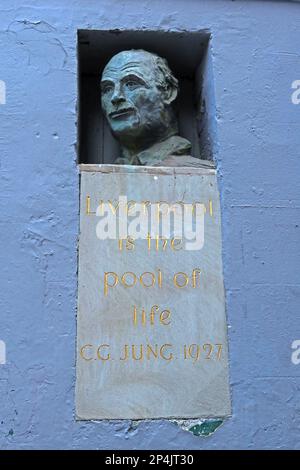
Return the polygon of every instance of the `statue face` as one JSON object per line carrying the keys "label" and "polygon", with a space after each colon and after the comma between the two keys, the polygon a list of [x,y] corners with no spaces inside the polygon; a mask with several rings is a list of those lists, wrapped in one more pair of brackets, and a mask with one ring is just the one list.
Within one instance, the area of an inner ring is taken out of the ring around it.
{"label": "statue face", "polygon": [[149,56],[145,53],[134,51],[125,51],[114,56],[104,69],[101,82],[101,99],[102,107],[111,128],[116,137],[132,136],[133,137],[143,136],[159,127],[161,122],[161,114],[165,106],[164,98],[161,90],[157,88],[155,77],[156,70],[155,65]]}

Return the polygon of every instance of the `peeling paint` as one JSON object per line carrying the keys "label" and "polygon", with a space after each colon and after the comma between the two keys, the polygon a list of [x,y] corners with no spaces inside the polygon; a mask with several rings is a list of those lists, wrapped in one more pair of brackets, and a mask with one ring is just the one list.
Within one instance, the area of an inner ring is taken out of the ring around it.
{"label": "peeling paint", "polygon": [[223,422],[222,420],[206,420],[202,422],[200,422],[190,427],[189,430],[191,432],[196,436],[202,436],[206,437],[209,436],[215,432],[216,430]]}
{"label": "peeling paint", "polygon": [[207,437],[214,433],[218,428],[225,421],[222,419],[199,419],[195,419],[181,420],[171,420],[176,424],[183,430],[192,433],[194,436]]}

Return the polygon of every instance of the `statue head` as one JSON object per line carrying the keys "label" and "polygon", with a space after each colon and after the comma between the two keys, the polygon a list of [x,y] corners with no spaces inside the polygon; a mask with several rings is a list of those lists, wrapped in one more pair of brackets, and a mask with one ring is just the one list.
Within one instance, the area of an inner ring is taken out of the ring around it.
{"label": "statue head", "polygon": [[178,82],[172,73],[166,60],[153,53],[142,50],[128,50],[119,53],[112,57],[105,67],[101,79],[101,98],[102,108],[114,136],[126,150],[133,153],[148,147],[177,133],[177,122],[172,105],[178,94]]}

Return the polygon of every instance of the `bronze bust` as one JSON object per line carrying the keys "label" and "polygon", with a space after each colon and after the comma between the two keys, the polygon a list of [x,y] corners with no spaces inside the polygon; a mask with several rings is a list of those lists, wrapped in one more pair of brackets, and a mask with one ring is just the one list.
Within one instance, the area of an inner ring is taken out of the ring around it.
{"label": "bronze bust", "polygon": [[[202,160],[190,156],[191,144],[188,140],[178,135],[178,125],[173,106],[178,94],[178,81],[171,71],[166,60],[153,53],[143,50],[127,50],[114,55],[106,65],[102,74],[101,83],[101,102],[103,111],[113,134],[120,144],[123,156],[115,160],[114,164],[161,166],[201,166]],[[211,162],[205,162],[209,167]]]}

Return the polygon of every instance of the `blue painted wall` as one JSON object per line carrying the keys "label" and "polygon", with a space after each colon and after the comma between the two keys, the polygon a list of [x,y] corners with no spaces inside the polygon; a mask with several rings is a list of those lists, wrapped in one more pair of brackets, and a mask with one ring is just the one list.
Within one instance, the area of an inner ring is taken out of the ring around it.
{"label": "blue painted wall", "polygon": [[[300,79],[299,41],[300,37],[300,4],[296,2],[187,0],[114,0],[34,0],[5,2],[0,0],[0,79],[5,81],[7,89],[6,105],[0,105],[1,133],[0,137],[1,181],[0,201],[1,227],[0,280],[1,284],[0,337],[7,345],[7,364],[0,366],[0,448],[122,448],[172,449],[225,448],[300,448],[300,367],[291,362],[291,342],[300,338],[299,230],[300,184],[299,126],[300,105],[291,104],[292,82]],[[129,422],[75,423],[74,412],[78,211],[78,171],[76,165],[76,118],[77,79],[76,34],[78,28],[194,30],[210,28],[217,111],[218,163],[223,215],[224,271],[227,301],[233,417],[209,438],[195,437],[167,421],[145,422],[135,429]]]}

